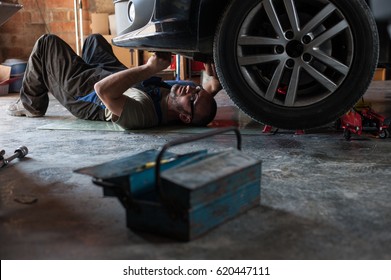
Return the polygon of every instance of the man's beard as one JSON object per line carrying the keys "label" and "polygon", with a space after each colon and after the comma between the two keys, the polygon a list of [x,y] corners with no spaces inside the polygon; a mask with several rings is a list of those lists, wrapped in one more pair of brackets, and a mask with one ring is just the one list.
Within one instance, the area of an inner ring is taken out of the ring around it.
{"label": "man's beard", "polygon": [[172,101],[172,105],[173,103],[174,107],[178,112],[183,113],[187,113],[184,109],[182,104],[181,104],[177,101],[177,97],[178,97],[175,91],[178,88],[174,85],[171,89],[169,95],[169,96]]}

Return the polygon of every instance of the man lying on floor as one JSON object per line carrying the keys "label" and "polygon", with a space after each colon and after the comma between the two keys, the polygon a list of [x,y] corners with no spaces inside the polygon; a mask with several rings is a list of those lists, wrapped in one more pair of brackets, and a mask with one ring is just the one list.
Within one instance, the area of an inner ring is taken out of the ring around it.
{"label": "man lying on floor", "polygon": [[168,67],[171,62],[171,53],[157,53],[150,57],[146,64],[128,69],[116,58],[109,43],[99,34],[90,35],[85,41],[81,58],[76,54],[69,45],[57,36],[47,34],[38,39],[29,58],[20,93],[20,98],[16,103],[9,106],[7,113],[13,116],[39,117],[44,116],[49,104],[48,91],[68,110],[75,116],[81,119],[109,121],[113,121],[125,129],[138,129],[179,122],[196,126],[205,126],[215,118],[217,105],[213,97],[221,87],[211,64],[205,64],[206,72],[213,77],[202,87],[192,84],[180,83],[175,84],[162,82],[161,79],[153,76]]}

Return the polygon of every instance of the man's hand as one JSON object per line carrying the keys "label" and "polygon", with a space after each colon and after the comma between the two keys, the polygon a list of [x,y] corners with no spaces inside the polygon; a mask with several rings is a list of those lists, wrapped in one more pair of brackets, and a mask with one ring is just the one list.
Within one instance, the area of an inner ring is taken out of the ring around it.
{"label": "man's hand", "polygon": [[209,62],[205,63],[204,64],[205,71],[208,76],[216,77],[217,79],[217,75],[216,71],[215,66],[213,63]]}
{"label": "man's hand", "polygon": [[171,57],[172,57],[171,53],[167,52],[157,52],[149,58],[146,64],[150,69],[152,72],[157,73],[167,68],[171,63]]}
{"label": "man's hand", "polygon": [[204,63],[205,73],[206,73],[208,77],[206,82],[203,85],[204,89],[214,96],[218,93],[218,91],[222,89],[220,82],[219,82],[215,66],[213,63],[209,62],[208,63]]}

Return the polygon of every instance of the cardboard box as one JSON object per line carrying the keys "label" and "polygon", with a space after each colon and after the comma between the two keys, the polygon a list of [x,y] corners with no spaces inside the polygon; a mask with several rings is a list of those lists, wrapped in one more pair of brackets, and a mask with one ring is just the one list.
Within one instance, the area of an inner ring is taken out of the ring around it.
{"label": "cardboard box", "polygon": [[109,23],[110,35],[117,36],[116,20],[115,15],[116,14],[111,14],[113,15],[109,15]]}
{"label": "cardboard box", "polygon": [[385,81],[386,79],[386,69],[384,68],[377,68],[375,72],[375,74],[373,80],[376,81]]}
{"label": "cardboard box", "polygon": [[[118,47],[113,45],[112,45],[113,49],[113,51],[115,55],[121,63],[123,63],[126,67],[131,68],[139,65],[138,52],[137,50],[131,50],[127,48]],[[111,35],[103,35],[104,38],[111,44],[112,44],[112,40],[115,37]]]}
{"label": "cardboard box", "polygon": [[92,13],[91,16],[91,29],[93,34],[96,33],[104,35],[108,35],[109,33],[109,22],[108,13]]}
{"label": "cardboard box", "polygon": [[8,94],[9,90],[10,77],[11,73],[11,67],[2,65],[0,65],[0,96]]}

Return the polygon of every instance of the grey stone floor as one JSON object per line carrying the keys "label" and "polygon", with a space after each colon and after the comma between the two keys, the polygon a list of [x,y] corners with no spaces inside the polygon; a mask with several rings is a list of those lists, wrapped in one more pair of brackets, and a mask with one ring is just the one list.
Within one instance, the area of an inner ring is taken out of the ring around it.
{"label": "grey stone floor", "polygon": [[[5,110],[10,103],[17,99],[16,93],[0,98],[0,149],[5,149],[8,155],[19,146],[26,145],[31,152],[24,160],[16,160],[0,171],[0,259],[391,259],[391,146],[390,139],[378,139],[369,135],[353,136],[352,142],[344,140],[342,133],[330,127],[309,131],[304,135],[297,135],[292,131],[280,131],[276,135],[257,133],[243,135],[243,152],[262,161],[261,199],[260,206],[222,225],[199,238],[190,242],[179,242],[159,236],[132,231],[126,227],[124,209],[116,198],[103,197],[102,189],[93,184],[90,177],[74,173],[74,169],[94,165],[130,155],[153,148],[157,148],[171,140],[185,135],[184,133],[161,130],[128,133],[113,131],[45,130],[38,128],[51,123],[74,118],[52,98],[46,118],[17,118],[6,115]],[[374,82],[365,97],[378,112],[391,116],[391,87],[389,82]],[[178,153],[207,148],[212,151],[232,147],[236,141],[233,135],[220,135],[211,139],[203,140],[175,148]],[[219,97],[220,110],[232,110],[238,116],[236,109],[222,93]],[[239,113],[239,118],[246,118]]]}

